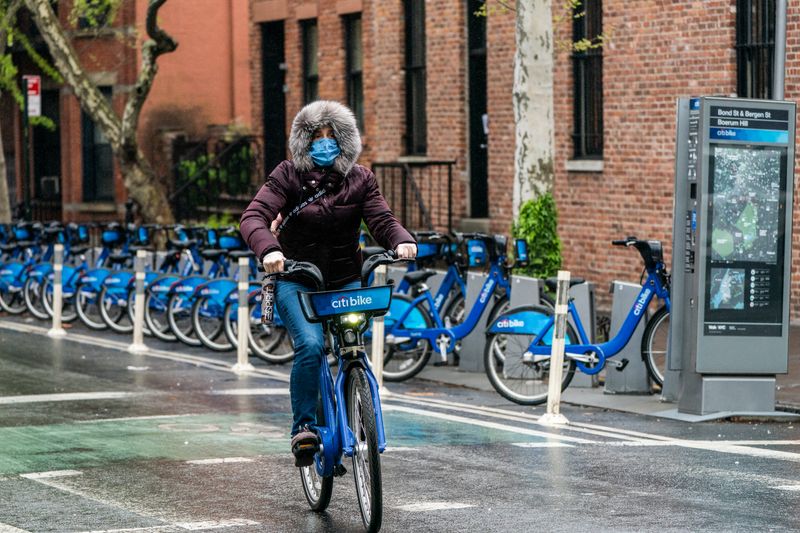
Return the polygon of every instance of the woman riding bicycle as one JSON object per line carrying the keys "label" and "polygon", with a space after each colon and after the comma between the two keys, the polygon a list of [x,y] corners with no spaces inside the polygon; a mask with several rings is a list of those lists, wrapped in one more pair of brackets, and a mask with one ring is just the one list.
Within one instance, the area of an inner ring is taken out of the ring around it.
{"label": "woman riding bicycle", "polygon": [[[359,243],[359,231],[362,218],[376,241],[387,249],[395,250],[399,258],[413,259],[416,255],[415,240],[393,215],[379,190],[376,178],[370,170],[355,163],[363,147],[352,110],[335,101],[317,101],[305,106],[293,120],[289,141],[292,159],[284,161],[276,167],[241,217],[240,230],[248,245],[262,262],[266,273],[283,272],[285,258],[313,263],[320,269],[329,290],[358,287],[362,260]],[[278,311],[294,343],[295,355],[290,382],[293,419],[291,444],[296,466],[309,466],[319,443],[314,429],[319,390],[319,366],[325,360],[323,331],[321,324],[308,324],[301,312],[297,292],[312,290],[300,281],[283,278],[276,283],[275,300]],[[282,221],[273,235],[270,226],[276,220]]]}

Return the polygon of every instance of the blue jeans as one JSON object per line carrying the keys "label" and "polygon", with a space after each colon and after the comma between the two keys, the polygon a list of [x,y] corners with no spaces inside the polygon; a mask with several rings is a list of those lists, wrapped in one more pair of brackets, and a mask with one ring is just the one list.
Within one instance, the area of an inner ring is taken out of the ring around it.
{"label": "blue jeans", "polygon": [[[278,312],[293,342],[295,354],[290,380],[290,390],[293,415],[292,435],[298,433],[304,425],[315,425],[319,390],[320,365],[325,361],[325,341],[321,323],[308,323],[301,309],[297,293],[313,291],[300,283],[284,280],[279,280],[276,285],[276,304]],[[344,286],[343,290],[360,287],[360,283],[355,281]]]}

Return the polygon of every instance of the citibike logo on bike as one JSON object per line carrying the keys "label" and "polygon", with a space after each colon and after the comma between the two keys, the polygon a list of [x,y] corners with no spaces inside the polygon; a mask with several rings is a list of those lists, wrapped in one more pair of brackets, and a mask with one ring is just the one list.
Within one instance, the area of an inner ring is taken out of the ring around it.
{"label": "citibike logo on bike", "polygon": [[331,307],[334,309],[345,309],[345,308],[372,304],[372,298],[368,296],[357,295],[355,296],[349,296],[343,295],[331,301]]}
{"label": "citibike logo on bike", "polygon": [[518,320],[511,318],[505,318],[507,319],[502,319],[497,322],[496,327],[501,328],[521,328],[525,326],[525,322],[522,320]]}
{"label": "citibike logo on bike", "polygon": [[484,287],[480,295],[479,301],[482,305],[485,303],[488,297],[492,292],[493,289],[496,282],[490,278]]}
{"label": "citibike logo on bike", "polygon": [[648,288],[646,288],[637,300],[633,311],[635,316],[639,316],[641,313],[652,291]]}

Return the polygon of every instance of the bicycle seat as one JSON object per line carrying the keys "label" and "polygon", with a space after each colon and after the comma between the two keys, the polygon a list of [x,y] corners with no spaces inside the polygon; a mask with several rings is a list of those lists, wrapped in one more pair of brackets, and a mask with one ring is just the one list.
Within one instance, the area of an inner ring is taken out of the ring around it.
{"label": "bicycle seat", "polygon": [[132,254],[128,253],[116,253],[108,255],[108,261],[112,264],[122,264],[128,261],[132,258]]}
{"label": "bicycle seat", "polygon": [[228,252],[228,256],[235,259],[243,258],[254,257],[254,253],[252,251],[248,250],[238,250],[234,251]]}
{"label": "bicycle seat", "polygon": [[385,252],[385,249],[379,246],[367,246],[361,250],[364,258],[368,258],[368,257],[380,254]]}
{"label": "bicycle seat", "polygon": [[154,251],[152,246],[144,245],[132,245],[128,247],[131,252],[136,252],[140,250],[144,250],[150,252]]}
{"label": "bicycle seat", "polygon": [[[556,291],[557,287],[558,277],[552,277],[545,280],[545,284],[548,289],[552,291]],[[574,286],[579,285],[585,283],[585,278],[574,277],[576,278],[570,278],[569,285],[570,288]]]}
{"label": "bicycle seat", "polygon": [[427,270],[421,270],[404,274],[403,279],[413,286],[419,283],[422,283],[432,276],[433,276],[437,273],[435,271]]}
{"label": "bicycle seat", "polygon": [[203,250],[200,253],[203,258],[209,260],[215,260],[219,258],[228,254],[228,250],[218,249],[209,249]]}

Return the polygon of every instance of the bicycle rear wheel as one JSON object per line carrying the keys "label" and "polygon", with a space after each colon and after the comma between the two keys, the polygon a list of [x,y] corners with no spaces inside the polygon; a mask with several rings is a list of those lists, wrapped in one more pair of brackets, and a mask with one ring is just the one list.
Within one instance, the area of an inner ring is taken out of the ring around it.
{"label": "bicycle rear wheel", "polygon": [[161,340],[169,342],[175,342],[177,338],[170,329],[167,314],[167,308],[168,302],[164,300],[164,296],[156,296],[152,293],[148,292],[145,297],[145,324],[152,335]]}
{"label": "bicycle rear wheel", "polygon": [[[309,466],[300,468],[300,473],[304,491],[307,500],[312,510],[317,512],[321,512],[327,509],[331,499],[333,487],[333,476],[327,477],[319,476],[315,463]],[[326,426],[324,410],[319,403],[317,410],[317,426]]]}
{"label": "bicycle rear wheel", "polygon": [[85,284],[78,284],[75,293],[75,302],[77,315],[84,324],[91,329],[96,330],[104,330],[108,328],[107,324],[103,320],[100,312],[99,291],[91,285]]}
{"label": "bicycle rear wheel", "polygon": [[100,289],[99,303],[99,312],[102,319],[109,328],[118,333],[131,333],[133,330],[133,322],[129,317],[127,310],[129,291],[117,288],[111,289],[105,285]]}
{"label": "bicycle rear wheel", "polygon": [[207,347],[216,351],[229,351],[233,349],[233,346],[226,336],[224,329],[224,302],[220,302],[214,299],[210,296],[201,296],[195,302],[192,309],[192,322],[194,331],[198,339]]}
{"label": "bicycle rear wheel", "polygon": [[44,276],[31,276],[26,281],[23,288],[24,301],[27,309],[35,318],[42,320],[46,320],[50,317],[43,302],[43,298]]}
{"label": "bicycle rear wheel", "polygon": [[378,449],[375,413],[369,386],[363,369],[355,366],[348,375],[346,382],[346,407],[349,426],[356,440],[353,452],[353,465],[356,490],[363,523],[368,532],[379,531],[382,520],[382,488],[380,462],[380,455]]}
{"label": "bicycle rear wheel", "polygon": [[664,305],[649,319],[642,338],[642,356],[651,378],[659,387],[663,386],[664,376],[667,369],[667,355],[669,339],[670,319],[670,312]]}
{"label": "bicycle rear wheel", "polygon": [[[550,368],[550,358],[537,362],[525,362],[522,358],[536,335],[527,334],[493,333],[487,335],[484,356],[485,369],[490,382],[498,393],[510,401],[523,405],[536,405],[544,403],[547,399]],[[533,305],[516,308],[515,310],[528,312],[527,322],[531,323],[535,317],[541,318],[542,328],[552,314],[552,310],[542,306]],[[570,383],[574,375],[576,365],[574,360],[565,358],[562,371],[561,389],[564,390]],[[577,342],[578,337],[572,327],[568,322],[566,344]],[[539,345],[551,345],[553,330],[552,325],[541,340]]]}
{"label": "bicycle rear wheel", "polygon": [[192,320],[191,312],[193,303],[190,297],[176,293],[171,295],[167,305],[167,318],[170,329],[177,339],[189,346],[202,346],[201,341],[196,338]]}

